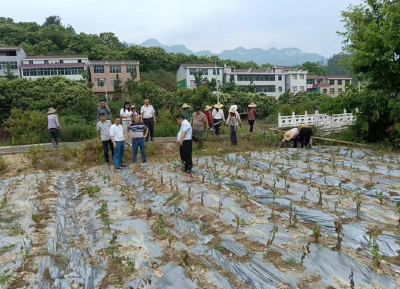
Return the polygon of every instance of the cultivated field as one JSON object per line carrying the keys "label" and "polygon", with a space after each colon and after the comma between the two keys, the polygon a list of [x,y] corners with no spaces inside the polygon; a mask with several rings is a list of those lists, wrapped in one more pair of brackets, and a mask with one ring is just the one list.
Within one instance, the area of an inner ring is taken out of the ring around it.
{"label": "cultivated field", "polygon": [[202,157],[194,160],[195,167],[191,176],[181,172],[179,163],[152,163],[130,166],[117,174],[99,167],[73,172],[54,172],[23,175],[0,181],[0,288],[166,288],[170,289],[205,288],[400,288],[400,249],[399,208],[395,203],[400,200],[400,159],[396,156],[373,151],[340,147],[316,147],[310,150],[286,149],[228,154],[224,158]]}

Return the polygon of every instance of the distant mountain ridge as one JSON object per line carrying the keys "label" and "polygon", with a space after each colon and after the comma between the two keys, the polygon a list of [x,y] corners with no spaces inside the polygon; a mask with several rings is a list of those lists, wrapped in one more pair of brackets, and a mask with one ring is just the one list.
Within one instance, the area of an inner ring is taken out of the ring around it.
{"label": "distant mountain ridge", "polygon": [[277,65],[286,65],[290,66],[294,65],[298,65],[308,61],[315,62],[326,63],[328,58],[316,53],[306,53],[297,48],[285,48],[280,50],[273,47],[267,50],[265,50],[258,48],[248,49],[241,47],[231,50],[224,50],[219,54],[215,54],[208,50],[206,50],[195,52],[189,49],[184,45],[176,45],[168,46],[161,43],[155,39],[150,39],[140,44],[141,46],[148,47],[159,46],[169,53],[183,53],[188,55],[193,54],[197,56],[206,56],[217,55],[222,59],[230,59],[244,62],[253,61],[258,64],[270,63]]}

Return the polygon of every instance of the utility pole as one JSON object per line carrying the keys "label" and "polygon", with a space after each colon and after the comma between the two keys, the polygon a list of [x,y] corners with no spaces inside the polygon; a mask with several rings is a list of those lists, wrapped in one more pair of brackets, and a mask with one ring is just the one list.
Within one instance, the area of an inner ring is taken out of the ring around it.
{"label": "utility pole", "polygon": [[107,103],[108,101],[107,86],[106,78],[104,78],[104,82],[105,92]]}
{"label": "utility pole", "polygon": [[219,103],[219,94],[218,79],[218,74],[217,63],[215,60],[215,68],[216,78],[216,82],[217,98],[217,103]]}

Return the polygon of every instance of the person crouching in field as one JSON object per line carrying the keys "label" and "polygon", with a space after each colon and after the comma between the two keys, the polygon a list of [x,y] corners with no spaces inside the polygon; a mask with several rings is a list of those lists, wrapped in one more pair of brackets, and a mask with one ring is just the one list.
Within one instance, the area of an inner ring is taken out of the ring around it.
{"label": "person crouching in field", "polygon": [[[132,139],[133,155],[133,163],[136,163],[138,150],[140,148],[142,158],[142,162],[145,163],[147,162],[145,151],[145,138],[147,137],[149,129],[144,124],[143,122],[140,122],[140,116],[135,116],[133,121],[128,127],[126,131],[127,135]],[[144,129],[147,132],[143,133]]]}
{"label": "person crouching in field", "polygon": [[292,141],[294,143],[293,147],[297,149],[297,143],[300,142],[301,146],[302,149],[304,146],[309,147],[311,138],[313,134],[312,128],[309,126],[303,125],[305,126],[299,126],[298,128],[294,128],[286,132],[282,141],[279,146],[280,148],[283,143]]}
{"label": "person crouching in field", "polygon": [[106,115],[105,113],[101,113],[99,114],[100,120],[97,124],[97,130],[100,138],[102,142],[104,152],[104,156],[107,168],[109,165],[109,152],[108,147],[109,147],[113,158],[114,154],[114,148],[113,143],[110,136],[111,121],[106,119]]}

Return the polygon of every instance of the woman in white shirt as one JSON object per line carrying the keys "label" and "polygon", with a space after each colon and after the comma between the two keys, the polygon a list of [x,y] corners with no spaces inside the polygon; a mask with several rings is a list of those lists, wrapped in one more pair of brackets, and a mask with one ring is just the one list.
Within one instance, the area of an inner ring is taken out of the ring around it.
{"label": "woman in white shirt", "polygon": [[214,110],[213,108],[212,115],[214,124],[215,134],[218,135],[220,134],[220,128],[225,119],[224,113],[222,109],[223,105],[220,103],[216,103],[218,104],[214,105]]}
{"label": "woman in white shirt", "polygon": [[124,104],[124,106],[120,111],[120,116],[122,121],[122,125],[124,132],[124,137],[125,143],[128,147],[129,146],[131,145],[131,141],[129,137],[126,132],[128,127],[131,123],[132,122],[131,118],[132,114],[131,106],[130,102],[126,101]]}

